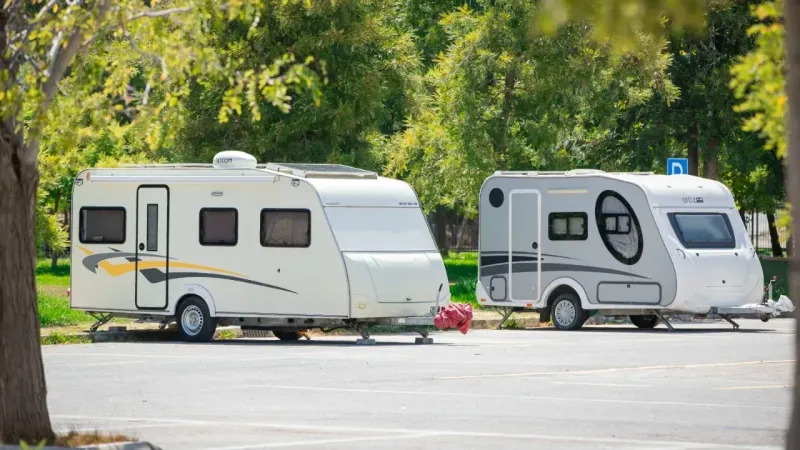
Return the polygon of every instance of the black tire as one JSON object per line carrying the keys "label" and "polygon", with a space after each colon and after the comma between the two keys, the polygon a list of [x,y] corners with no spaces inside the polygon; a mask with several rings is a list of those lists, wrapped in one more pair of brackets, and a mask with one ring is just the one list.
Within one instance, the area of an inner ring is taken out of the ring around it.
{"label": "black tire", "polygon": [[178,329],[183,339],[188,342],[207,342],[211,340],[215,333],[217,325],[217,320],[211,317],[207,306],[203,300],[197,297],[190,297],[182,302],[176,315],[176,319],[178,323]]}
{"label": "black tire", "polygon": [[659,318],[654,315],[631,315],[629,317],[632,323],[637,327],[641,329],[651,329],[655,327],[659,322]]}
{"label": "black tire", "polygon": [[277,339],[284,341],[297,341],[300,337],[299,333],[295,331],[277,330],[273,330],[272,332]]}
{"label": "black tire", "polygon": [[556,329],[563,330],[579,330],[583,325],[588,317],[585,311],[581,306],[580,299],[574,293],[563,293],[554,300],[550,308],[551,316],[551,321]]}

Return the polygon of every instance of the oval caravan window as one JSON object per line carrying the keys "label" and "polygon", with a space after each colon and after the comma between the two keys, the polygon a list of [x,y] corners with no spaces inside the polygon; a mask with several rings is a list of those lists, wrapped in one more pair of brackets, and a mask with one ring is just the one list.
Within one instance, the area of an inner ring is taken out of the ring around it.
{"label": "oval caravan window", "polygon": [[641,229],[637,216],[630,205],[619,193],[612,191],[603,191],[597,199],[595,214],[598,230],[605,246],[616,259],[624,264],[631,265],[636,264],[641,257],[643,250],[643,241]]}

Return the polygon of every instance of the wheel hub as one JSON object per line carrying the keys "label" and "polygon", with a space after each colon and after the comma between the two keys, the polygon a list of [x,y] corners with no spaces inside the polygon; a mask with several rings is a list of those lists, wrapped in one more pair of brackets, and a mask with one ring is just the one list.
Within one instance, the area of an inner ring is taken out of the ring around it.
{"label": "wheel hub", "polygon": [[556,305],[555,310],[555,316],[558,323],[565,326],[569,326],[575,321],[577,314],[575,307],[571,302],[567,301],[561,301]]}
{"label": "wheel hub", "polygon": [[184,310],[181,321],[184,331],[188,334],[193,336],[198,334],[202,330],[204,322],[203,314],[199,307],[192,305]]}

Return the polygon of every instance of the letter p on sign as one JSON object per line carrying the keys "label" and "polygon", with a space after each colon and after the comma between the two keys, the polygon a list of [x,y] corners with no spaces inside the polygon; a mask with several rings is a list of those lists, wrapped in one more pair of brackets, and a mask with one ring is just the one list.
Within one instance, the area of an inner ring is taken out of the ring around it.
{"label": "letter p on sign", "polygon": [[688,174],[688,158],[668,158],[667,163],[667,175],[673,175]]}

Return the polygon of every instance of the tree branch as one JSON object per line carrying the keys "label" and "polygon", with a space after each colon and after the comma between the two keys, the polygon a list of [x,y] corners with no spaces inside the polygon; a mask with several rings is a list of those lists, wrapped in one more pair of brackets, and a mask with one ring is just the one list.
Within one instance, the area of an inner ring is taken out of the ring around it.
{"label": "tree branch", "polygon": [[173,8],[157,11],[147,11],[136,14],[127,18],[128,21],[132,21],[147,17],[150,18],[167,16],[173,14],[177,13],[188,12],[195,8],[192,6],[183,7]]}
{"label": "tree branch", "polygon": [[[83,42],[83,32],[82,25],[78,24],[77,28],[73,31],[68,40],[65,48],[58,53],[48,77],[42,89],[43,99],[38,107],[29,131],[28,138],[22,158],[26,163],[35,163],[37,158],[39,142],[39,136],[43,128],[42,121],[58,90],[59,85],[72,61],[78,52]],[[97,24],[101,24],[110,6],[111,0],[101,0],[95,19]]]}

